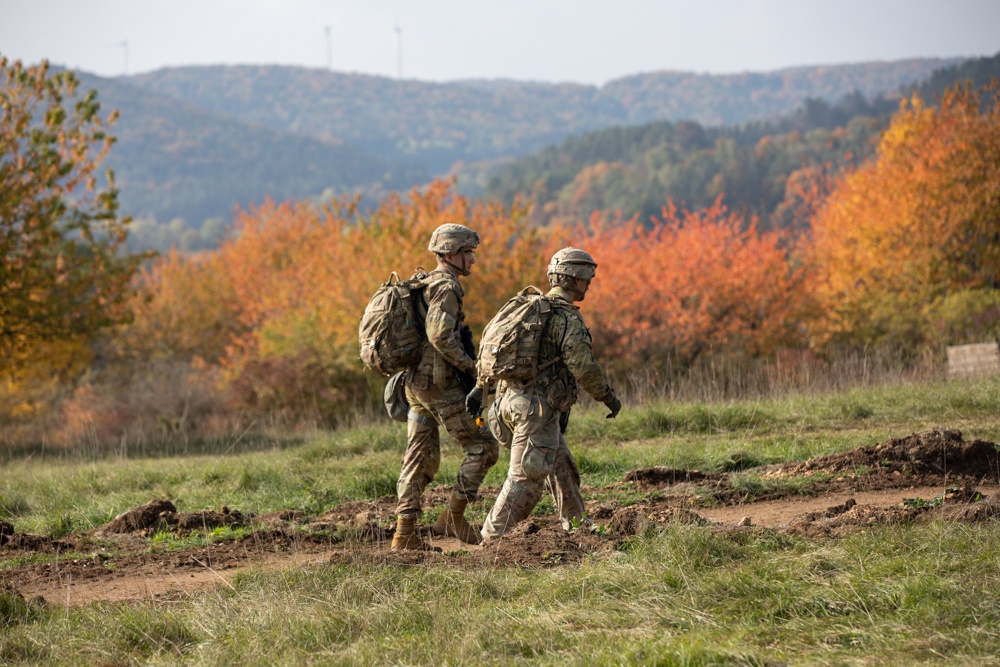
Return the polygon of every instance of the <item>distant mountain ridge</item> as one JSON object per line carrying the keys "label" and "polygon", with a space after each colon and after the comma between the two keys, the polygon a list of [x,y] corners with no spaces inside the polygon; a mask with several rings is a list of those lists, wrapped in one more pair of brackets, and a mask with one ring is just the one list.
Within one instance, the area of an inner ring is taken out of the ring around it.
{"label": "distant mountain ridge", "polygon": [[270,197],[281,199],[368,192],[373,198],[389,189],[404,190],[468,164],[509,160],[586,132],[659,120],[692,120],[704,125],[734,124],[791,113],[808,98],[835,100],[856,90],[865,95],[890,95],[961,59],[930,59],[794,68],[774,72],[715,75],[660,71],[626,77],[599,86],[480,80],[435,83],[285,66],[214,66],[169,68],[127,77],[106,78],[84,75],[84,86],[98,89],[103,106],[122,110],[116,133],[120,140],[108,159],[119,180],[123,212],[165,221],[180,215],[196,225],[208,217],[229,217],[234,206]]}
{"label": "distant mountain ridge", "polygon": [[457,160],[475,160],[523,154],[580,132],[617,125],[646,123],[658,120],[691,120],[704,125],[732,125],[789,112],[808,97],[833,101],[856,90],[867,96],[896,92],[903,86],[926,78],[938,69],[956,63],[959,59],[918,59],[889,63],[791,68],[774,72],[715,75],[680,72],[656,72],[617,79],[601,87],[578,84],[557,84],[475,81],[436,83],[282,66],[217,66],[170,68],[127,78],[132,85],[263,126],[329,141],[343,141],[387,156],[416,158],[436,174],[448,170]]}
{"label": "distant mountain ridge", "polygon": [[313,138],[247,123],[179,100],[138,89],[124,82],[82,75],[82,85],[99,89],[102,106],[122,111],[113,133],[119,139],[106,160],[115,172],[124,211],[140,217],[154,217],[165,221],[177,217],[200,223],[207,218],[219,216],[229,218],[236,203],[262,202],[266,195],[302,198],[314,196],[326,190],[346,192],[378,184],[386,188],[409,188],[413,182],[429,178],[427,171],[368,154],[348,146],[318,141]]}
{"label": "distant mountain ridge", "polygon": [[[795,214],[794,189],[787,189],[788,181],[807,182],[811,175],[830,169],[834,171],[870,157],[881,132],[900,105],[896,95],[873,95],[867,98],[858,90],[834,102],[812,97],[790,114],[744,124],[707,127],[688,121],[658,121],[642,125],[620,126],[578,135],[495,168],[484,188],[485,196],[510,204],[516,197],[530,202],[534,224],[586,220],[594,211],[647,221],[659,215],[664,204],[671,200],[685,208],[698,209],[709,206],[722,195],[725,205],[759,217],[765,225],[787,226],[804,224]],[[902,92],[916,95],[932,105],[948,86],[966,82],[977,89],[1000,77],[1000,52],[995,56],[970,60],[935,71],[928,79],[907,85]]]}

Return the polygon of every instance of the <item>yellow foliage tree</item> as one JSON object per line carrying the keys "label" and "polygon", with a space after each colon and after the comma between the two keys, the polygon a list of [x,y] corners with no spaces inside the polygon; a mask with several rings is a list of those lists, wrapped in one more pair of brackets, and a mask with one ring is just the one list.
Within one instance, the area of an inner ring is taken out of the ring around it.
{"label": "yellow foliage tree", "polygon": [[842,177],[814,219],[811,257],[816,269],[815,293],[823,308],[823,316],[814,325],[815,343],[821,345],[835,341],[863,343],[894,342],[911,343],[927,339],[927,308],[950,295],[966,290],[993,290],[1000,286],[1000,92],[995,84],[979,92],[963,86],[946,91],[939,106],[928,106],[918,96],[903,102],[880,141],[875,159]]}

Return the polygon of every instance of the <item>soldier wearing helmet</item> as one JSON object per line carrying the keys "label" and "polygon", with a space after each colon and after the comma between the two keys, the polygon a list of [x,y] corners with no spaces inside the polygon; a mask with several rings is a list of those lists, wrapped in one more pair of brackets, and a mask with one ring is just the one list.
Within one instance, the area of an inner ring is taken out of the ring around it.
{"label": "soldier wearing helmet", "polygon": [[[483,526],[482,537],[487,540],[501,536],[530,515],[547,485],[551,489],[564,529],[586,521],[578,469],[563,435],[568,412],[577,399],[579,386],[610,409],[609,418],[615,418],[621,409],[621,404],[593,353],[590,334],[575,302],[583,301],[596,272],[597,264],[586,251],[570,247],[555,252],[546,271],[551,288],[545,296],[551,306],[551,313],[543,331],[537,377],[525,383],[501,382],[497,396],[488,413],[490,427],[495,436],[511,449],[510,469],[502,489]],[[467,408],[475,414],[481,408],[482,387],[478,386],[467,396]]]}
{"label": "soldier wearing helmet", "polygon": [[440,425],[461,444],[464,456],[447,509],[432,527],[433,534],[454,536],[466,543],[479,543],[479,532],[463,517],[468,502],[476,499],[481,484],[487,472],[498,460],[498,444],[487,434],[482,432],[464,408],[467,387],[462,384],[461,373],[475,377],[475,361],[463,345],[461,334],[465,317],[462,309],[464,292],[457,277],[470,275],[480,237],[476,232],[461,224],[442,224],[432,234],[428,249],[436,255],[437,267],[423,277],[423,304],[417,304],[423,315],[427,340],[419,362],[407,371],[404,380],[406,397],[410,407],[407,417],[407,446],[398,483],[397,527],[392,542],[392,549],[434,550],[416,533],[416,523],[421,511],[421,498],[424,488],[434,477],[440,465]]}

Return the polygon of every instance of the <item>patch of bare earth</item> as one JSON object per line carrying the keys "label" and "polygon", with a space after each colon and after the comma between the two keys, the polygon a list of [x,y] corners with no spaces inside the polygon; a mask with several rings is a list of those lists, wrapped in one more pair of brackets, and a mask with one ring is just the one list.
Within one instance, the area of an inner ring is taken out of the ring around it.
{"label": "patch of bare earth", "polygon": [[[554,515],[535,515],[508,534],[485,545],[466,545],[453,538],[434,538],[424,525],[424,538],[442,552],[390,551],[396,500],[391,496],[343,504],[316,518],[292,509],[258,516],[225,508],[180,514],[170,501],[158,499],[123,513],[101,528],[56,540],[46,536],[15,533],[11,524],[0,520],[0,560],[50,556],[42,563],[0,569],[0,588],[13,587],[28,600],[40,596],[52,603],[81,604],[97,601],[176,599],[210,587],[231,586],[234,575],[248,568],[285,568],[349,563],[408,566],[433,563],[462,568],[501,567],[555,567],[611,552],[623,541],[673,523],[713,526],[723,530],[779,530],[814,538],[835,538],[860,530],[939,519],[967,522],[986,521],[1000,516],[997,446],[981,440],[965,441],[958,431],[934,430],[800,463],[756,467],[742,472],[759,480],[753,493],[727,473],[658,468],[631,471],[618,487],[647,492],[648,498],[624,507],[606,500],[588,502],[588,513],[596,529],[565,532]],[[247,537],[172,551],[149,538],[164,531],[180,536],[221,526],[245,527]],[[449,487],[438,487],[425,494],[428,507],[446,504]]]}

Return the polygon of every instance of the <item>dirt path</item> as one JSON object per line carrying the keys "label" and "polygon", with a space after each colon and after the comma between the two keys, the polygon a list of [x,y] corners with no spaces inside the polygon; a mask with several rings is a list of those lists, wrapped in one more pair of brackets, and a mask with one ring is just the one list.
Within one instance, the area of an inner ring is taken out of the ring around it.
{"label": "dirt path", "polygon": [[[920,498],[929,502],[946,492],[947,486],[936,485],[912,487],[901,489],[884,489],[873,491],[842,491],[815,497],[790,497],[778,500],[713,508],[698,508],[697,513],[710,520],[726,525],[745,525],[744,520],[749,517],[751,525],[777,529],[787,528],[795,518],[808,513],[822,512],[832,507],[839,506],[852,499],[859,505],[887,509],[901,507],[904,499]],[[996,496],[1000,491],[998,485],[979,485],[975,490],[987,497]]]}

